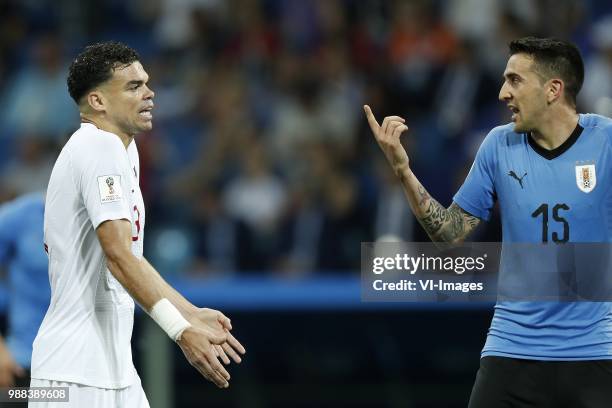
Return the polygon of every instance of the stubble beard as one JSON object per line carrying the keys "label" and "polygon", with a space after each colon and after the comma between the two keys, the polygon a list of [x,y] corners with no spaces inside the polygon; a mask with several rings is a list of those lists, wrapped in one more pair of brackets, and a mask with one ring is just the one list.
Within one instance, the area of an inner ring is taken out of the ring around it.
{"label": "stubble beard", "polygon": [[130,123],[126,123],[126,127],[127,133],[133,137],[137,135],[151,130],[153,126],[152,120],[144,121],[142,118],[138,117]]}

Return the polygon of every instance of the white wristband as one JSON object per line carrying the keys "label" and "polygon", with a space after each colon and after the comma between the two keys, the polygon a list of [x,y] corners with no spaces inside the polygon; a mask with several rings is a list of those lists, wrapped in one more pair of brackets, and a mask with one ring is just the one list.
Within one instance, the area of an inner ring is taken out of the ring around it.
{"label": "white wristband", "polygon": [[175,306],[166,298],[162,298],[151,308],[150,315],[155,322],[167,333],[169,337],[176,341],[180,340],[183,331],[192,325],[186,320]]}

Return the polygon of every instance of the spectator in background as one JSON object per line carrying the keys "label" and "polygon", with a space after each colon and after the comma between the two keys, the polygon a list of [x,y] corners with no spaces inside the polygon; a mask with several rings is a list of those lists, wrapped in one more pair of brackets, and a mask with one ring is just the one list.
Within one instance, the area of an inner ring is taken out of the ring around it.
{"label": "spectator in background", "polygon": [[0,198],[9,199],[20,195],[37,191],[41,191],[46,188],[53,165],[53,156],[56,152],[56,143],[49,140],[44,140],[29,134],[22,134],[19,139],[15,140],[14,150],[7,160],[0,176]]}
{"label": "spectator in background", "polygon": [[390,60],[395,68],[399,89],[395,90],[402,106],[416,114],[422,113],[430,107],[430,102],[433,98],[433,84],[436,80],[441,66],[451,60],[454,54],[457,41],[454,34],[446,24],[436,16],[436,12],[430,2],[419,0],[410,2],[400,1],[392,2],[391,19],[391,28],[389,33],[388,50]]}
{"label": "spectator in background", "polygon": [[[165,49],[182,49],[192,45],[198,45],[194,41],[197,37],[197,16],[210,15],[210,21],[220,20],[224,9],[224,2],[219,0],[161,0],[159,7],[158,17],[154,24],[154,30],[156,41]],[[137,10],[139,14],[141,8],[149,6],[149,2],[144,2]]]}
{"label": "spectator in background", "polygon": [[355,141],[356,118],[351,114],[346,114],[351,108],[350,100],[341,91],[323,82],[320,69],[314,65],[314,61],[304,60],[297,56],[291,56],[295,61],[286,61],[284,68],[292,71],[284,73],[289,79],[290,90],[287,94],[280,93],[273,123],[266,136],[268,147],[277,161],[283,174],[287,175],[289,181],[294,181],[296,174],[295,162],[301,154],[301,148],[305,143],[320,142],[328,142],[339,147],[351,148]]}
{"label": "spectator in background", "polygon": [[66,67],[60,39],[54,32],[37,38],[32,48],[32,64],[26,69],[20,72],[2,98],[0,120],[4,125],[3,133],[17,138],[24,133],[43,138],[59,140],[73,129],[73,125],[79,119],[67,92],[65,83]]}
{"label": "spectator in background", "polygon": [[368,214],[364,214],[359,198],[360,190],[358,181],[352,172],[339,168],[333,168],[329,175],[323,179],[322,193],[323,211],[323,220],[322,227],[318,242],[317,270],[325,272],[348,272],[360,270],[360,243],[366,241],[371,234],[369,230],[369,223],[365,223],[361,220],[371,219]]}
{"label": "spectator in background", "polygon": [[376,160],[375,165],[377,191],[376,196],[374,226],[374,240],[378,240],[382,238],[388,241],[392,240],[403,241],[414,241],[414,218],[412,214],[405,204],[405,198],[403,190],[397,183],[395,176],[388,168],[387,164],[380,160]]}
{"label": "spectator in background", "polygon": [[191,210],[193,215],[193,233],[195,244],[195,254],[191,270],[203,275],[225,275],[233,273],[238,270],[238,264],[240,256],[238,249],[238,227],[235,222],[226,212],[221,195],[221,188],[216,185],[208,185],[201,188],[193,201]]}
{"label": "spectator in background", "polygon": [[289,236],[283,265],[284,269],[296,274],[313,271],[336,272],[358,271],[360,258],[360,246],[355,244],[367,240],[371,235],[369,222],[363,221],[373,219],[365,211],[361,199],[361,186],[354,174],[335,160],[337,153],[333,144],[314,141],[303,145],[300,149],[302,153],[303,168],[307,177],[301,178],[299,183],[293,184],[291,217],[285,234]]}
{"label": "spectator in background", "polygon": [[485,103],[486,99],[494,96],[490,90],[497,86],[497,82],[491,81],[479,64],[476,53],[476,45],[468,40],[458,39],[452,60],[444,67],[440,82],[437,87],[433,107],[433,121],[440,132],[444,135],[441,139],[459,137],[469,125],[477,107]]}
{"label": "spectator in background", "polygon": [[19,59],[18,57],[21,45],[27,32],[27,27],[25,22],[25,18],[19,11],[18,6],[7,2],[1,2],[0,7],[0,90],[4,87],[10,74],[15,68],[19,66]]}
{"label": "spectator in background", "polygon": [[532,27],[539,32],[545,33],[549,36],[559,38],[572,38],[581,32],[581,23],[585,21],[586,7],[586,2],[582,0],[564,0],[561,7],[559,0],[542,0],[531,2],[532,8],[536,10],[537,19]]}
{"label": "spectator in background", "polygon": [[270,163],[265,151],[264,145],[255,139],[246,139],[241,152],[242,158],[239,174],[228,183],[224,192],[223,200],[226,213],[236,220],[240,228],[238,236],[240,270],[268,270],[273,268],[281,239],[280,226],[286,202],[286,191],[282,180],[273,173]]}
{"label": "spectator in background", "polygon": [[607,116],[612,116],[612,14],[602,19],[593,26],[592,33],[593,42],[596,47],[596,51],[591,57],[587,59],[585,66],[585,82],[579,100],[580,103],[586,111],[596,113]]}
{"label": "spectator in background", "polygon": [[[530,10],[530,6],[523,9],[519,7],[513,7],[511,3],[507,2],[500,8],[499,12],[491,17],[495,22],[493,31],[483,38],[476,42],[478,46],[478,54],[479,64],[483,67],[490,77],[495,79],[499,78],[498,73],[504,69],[506,64],[507,56],[505,52],[506,44],[515,38],[524,36],[531,32],[532,11],[527,13],[525,10]],[[522,13],[517,12],[516,10],[522,10]]]}

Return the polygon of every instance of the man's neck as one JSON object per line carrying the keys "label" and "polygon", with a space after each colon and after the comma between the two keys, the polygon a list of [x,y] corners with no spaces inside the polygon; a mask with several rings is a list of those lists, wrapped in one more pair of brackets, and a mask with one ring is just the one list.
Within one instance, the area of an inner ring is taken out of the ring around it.
{"label": "man's neck", "polygon": [[571,135],[577,126],[579,117],[575,110],[568,107],[564,107],[558,112],[549,116],[549,117],[542,122],[538,129],[531,132],[531,136],[537,144],[544,148],[544,149],[551,150],[555,149],[562,145]]}
{"label": "man's neck", "polygon": [[109,123],[102,118],[93,118],[87,115],[81,114],[81,123],[89,123],[95,126],[99,129],[116,135],[120,138],[126,149],[133,140],[133,135],[128,135],[121,131],[115,126]]}

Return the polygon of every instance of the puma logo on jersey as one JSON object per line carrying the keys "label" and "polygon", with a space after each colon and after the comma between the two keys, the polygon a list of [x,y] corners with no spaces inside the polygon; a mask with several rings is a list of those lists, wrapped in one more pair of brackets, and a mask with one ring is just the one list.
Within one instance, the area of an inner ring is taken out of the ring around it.
{"label": "puma logo on jersey", "polygon": [[522,190],[524,188],[523,185],[523,181],[524,177],[528,174],[527,173],[526,171],[523,176],[519,178],[516,173],[512,170],[508,172],[508,174],[509,176],[517,180]]}

